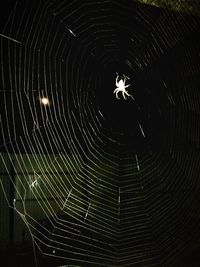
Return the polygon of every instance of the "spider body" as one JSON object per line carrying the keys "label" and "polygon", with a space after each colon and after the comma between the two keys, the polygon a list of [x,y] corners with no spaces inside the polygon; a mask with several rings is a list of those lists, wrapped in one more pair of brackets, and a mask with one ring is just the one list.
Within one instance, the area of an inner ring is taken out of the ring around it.
{"label": "spider body", "polygon": [[119,75],[117,75],[115,85],[116,83],[117,88],[112,92],[116,94],[116,98],[119,99],[120,99],[118,95],[119,92],[122,92],[122,95],[125,100],[126,100],[126,96],[132,96],[127,92],[126,88],[130,86],[130,84],[126,85],[125,86],[126,81],[126,77],[127,76],[123,75],[123,79],[122,77],[120,80]]}

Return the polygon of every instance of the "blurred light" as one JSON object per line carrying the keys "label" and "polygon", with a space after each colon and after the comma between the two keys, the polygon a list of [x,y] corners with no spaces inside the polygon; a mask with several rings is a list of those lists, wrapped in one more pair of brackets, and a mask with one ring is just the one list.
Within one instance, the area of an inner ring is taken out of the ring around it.
{"label": "blurred light", "polygon": [[41,103],[46,106],[47,105],[49,105],[49,99],[47,97],[43,97],[42,99],[41,97]]}

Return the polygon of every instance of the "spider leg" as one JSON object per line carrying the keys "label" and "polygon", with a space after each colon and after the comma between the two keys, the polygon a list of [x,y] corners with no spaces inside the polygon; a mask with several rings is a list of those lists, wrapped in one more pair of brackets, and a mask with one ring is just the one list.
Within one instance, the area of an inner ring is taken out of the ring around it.
{"label": "spider leg", "polygon": [[129,84],[124,87],[126,88],[131,85]]}
{"label": "spider leg", "polygon": [[124,93],[129,96],[132,96],[126,91],[126,89]]}
{"label": "spider leg", "polygon": [[118,96],[119,91],[117,91],[116,94],[116,98],[119,99],[120,99]]}
{"label": "spider leg", "polygon": [[124,99],[126,100],[125,92],[127,91],[123,91],[122,94]]}
{"label": "spider leg", "polygon": [[115,85],[116,83],[117,88],[119,84],[118,80],[119,76],[120,75],[117,75]]}
{"label": "spider leg", "polygon": [[127,80],[128,78],[128,80],[131,79],[127,76],[123,74],[124,78],[125,76]]}
{"label": "spider leg", "polygon": [[112,92],[115,93],[118,91],[118,88],[117,88]]}

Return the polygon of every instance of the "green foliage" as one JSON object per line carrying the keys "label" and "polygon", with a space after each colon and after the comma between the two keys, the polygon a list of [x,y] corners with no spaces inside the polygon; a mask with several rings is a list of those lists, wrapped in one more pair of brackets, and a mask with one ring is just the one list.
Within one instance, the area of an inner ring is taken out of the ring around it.
{"label": "green foliage", "polygon": [[198,0],[194,0],[190,1],[186,0],[134,0],[145,4],[153,5],[157,7],[170,9],[176,11],[190,14],[198,16],[200,15],[200,1]]}

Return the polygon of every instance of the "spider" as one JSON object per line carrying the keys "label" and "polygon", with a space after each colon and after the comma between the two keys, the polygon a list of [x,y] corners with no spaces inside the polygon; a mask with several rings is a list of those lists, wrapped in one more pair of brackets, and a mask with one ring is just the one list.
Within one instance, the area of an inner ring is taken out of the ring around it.
{"label": "spider", "polygon": [[119,80],[119,75],[117,75],[116,80],[116,84],[117,88],[112,92],[115,93],[116,93],[116,98],[119,99],[121,99],[118,96],[118,94],[121,90],[123,98],[126,100],[126,95],[128,96],[132,96],[126,91],[125,87],[126,89],[129,85],[130,87],[130,84],[126,85],[125,86],[126,80],[126,78],[130,79],[127,76],[123,75],[123,78]]}

